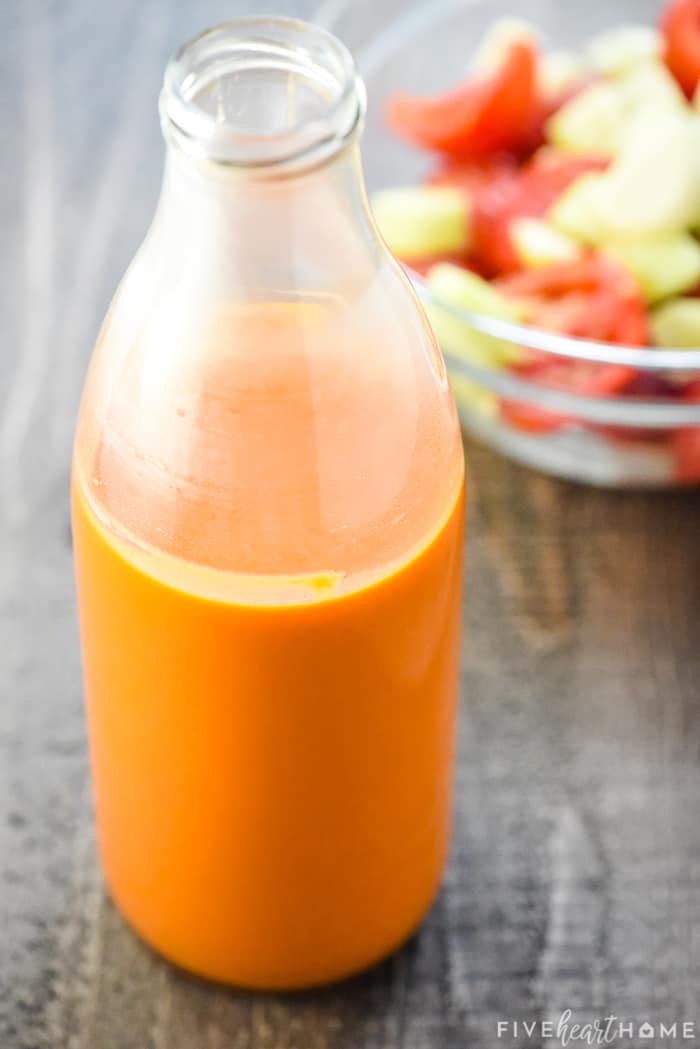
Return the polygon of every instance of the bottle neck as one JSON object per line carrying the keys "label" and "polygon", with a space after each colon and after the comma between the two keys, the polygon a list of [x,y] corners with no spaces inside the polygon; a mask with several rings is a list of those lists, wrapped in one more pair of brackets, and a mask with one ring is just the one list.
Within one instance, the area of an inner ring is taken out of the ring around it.
{"label": "bottle neck", "polygon": [[367,201],[358,143],[355,137],[334,155],[313,168],[270,178],[268,173],[254,173],[213,162],[197,160],[171,143],[168,150],[163,186],[150,240],[158,246],[158,254],[193,280],[203,280],[220,296],[250,295],[263,288],[308,295],[327,294],[356,297],[377,269],[380,247]]}

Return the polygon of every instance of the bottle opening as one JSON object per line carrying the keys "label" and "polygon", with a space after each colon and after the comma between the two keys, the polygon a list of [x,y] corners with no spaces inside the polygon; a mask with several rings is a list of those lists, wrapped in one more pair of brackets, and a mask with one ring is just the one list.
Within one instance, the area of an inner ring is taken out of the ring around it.
{"label": "bottle opening", "polygon": [[184,46],[168,64],[159,106],[165,138],[197,157],[233,166],[260,168],[317,164],[339,150],[361,125],[365,106],[364,88],[357,75],[351,55],[340,41],[323,29],[295,19],[258,17],[235,20],[207,31]]}

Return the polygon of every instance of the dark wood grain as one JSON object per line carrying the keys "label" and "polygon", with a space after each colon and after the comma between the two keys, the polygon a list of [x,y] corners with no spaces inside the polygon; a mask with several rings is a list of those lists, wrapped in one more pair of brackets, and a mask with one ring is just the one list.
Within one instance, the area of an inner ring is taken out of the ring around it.
{"label": "dark wood grain", "polygon": [[497,1021],[556,1017],[568,1007],[584,1018],[614,1013],[634,1020],[700,1020],[700,497],[692,492],[663,496],[595,492],[539,477],[469,444],[470,502],[464,663],[453,854],[443,891],[421,933],[399,955],[348,985],[299,996],[256,996],[208,987],[163,964],[126,929],[105,894],[94,857],[73,589],[67,492],[72,424],[91,344],[112,290],[140,238],[157,194],[161,160],[155,101],[164,60],[175,44],[197,29],[244,9],[229,2],[23,3],[2,4],[0,229],[2,233],[0,423],[0,1049],[455,1049],[542,1045],[540,1038],[497,1038]]}

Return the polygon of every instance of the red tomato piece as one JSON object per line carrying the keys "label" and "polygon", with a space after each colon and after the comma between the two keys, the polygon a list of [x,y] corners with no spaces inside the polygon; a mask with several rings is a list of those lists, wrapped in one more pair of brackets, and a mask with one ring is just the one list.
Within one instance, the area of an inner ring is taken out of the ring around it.
{"label": "red tomato piece", "polygon": [[544,299],[555,299],[569,292],[590,292],[598,289],[602,282],[602,263],[600,257],[592,253],[582,258],[563,263],[558,263],[538,268],[522,271],[494,282],[496,287],[504,294],[518,298],[540,297]]}
{"label": "red tomato piece", "polygon": [[[590,397],[609,397],[621,392],[627,387],[636,374],[634,370],[625,366],[575,360],[547,355],[541,355],[536,359],[516,370],[520,375],[541,386]],[[573,417],[554,413],[530,404],[505,400],[500,405],[501,416],[512,425],[529,433],[545,433],[554,431],[577,420]]]}
{"label": "red tomato piece", "polygon": [[511,239],[510,226],[512,219],[519,216],[534,216],[540,213],[527,196],[517,175],[513,175],[510,179],[502,178],[474,195],[472,215],[472,254],[488,275],[492,277],[518,269],[520,261]]}
{"label": "red tomato piece", "polygon": [[480,156],[511,149],[520,142],[528,126],[535,98],[537,54],[530,42],[516,41],[509,46],[499,69],[489,77],[469,80],[455,89],[440,96],[426,98],[398,93],[388,100],[387,117],[389,124],[398,135],[419,146],[459,157]]}
{"label": "red tomato piece", "polygon": [[[501,290],[526,301],[529,307],[528,322],[536,327],[580,338],[634,345],[644,344],[647,340],[647,309],[632,278],[614,263],[593,254],[579,261],[516,274],[495,283]],[[551,388],[592,397],[610,397],[627,390],[636,380],[637,372],[629,366],[568,359],[532,350],[528,359],[512,370],[536,383]],[[532,433],[552,432],[575,419],[507,400],[501,404],[502,417],[510,424]]]}
{"label": "red tomato piece", "polygon": [[521,272],[494,282],[503,293],[530,303],[529,323],[534,326],[578,337],[630,346],[642,346],[648,343],[648,317],[646,305],[633,277],[615,263],[594,253],[578,260]]}
{"label": "red tomato piece", "polygon": [[610,158],[602,154],[591,153],[571,154],[553,147],[545,147],[537,151],[523,170],[523,179],[535,195],[545,200],[547,209],[569,186],[574,181],[582,175],[594,171],[601,171],[608,167]]}
{"label": "red tomato piece", "polygon": [[554,432],[572,422],[569,417],[555,414],[531,404],[505,400],[501,400],[499,408],[501,418],[511,426],[524,432],[532,434],[542,434]]}
{"label": "red tomato piece", "polygon": [[688,97],[692,97],[700,79],[700,0],[675,0],[667,9],[661,18],[661,29],[665,39],[665,59],[668,67]]}
{"label": "red tomato piece", "polygon": [[[674,476],[676,481],[681,484],[688,485],[700,482],[700,426],[690,426],[676,428],[671,437],[671,446],[674,457]],[[688,403],[700,404],[700,380],[690,383],[683,393],[682,400]]]}
{"label": "red tomato piece", "polygon": [[636,376],[636,371],[628,366],[585,361],[548,355],[547,361],[542,358],[529,366],[526,374],[534,382],[554,389],[591,397],[606,397],[622,392]]}
{"label": "red tomato piece", "polygon": [[513,272],[522,265],[512,243],[510,232],[512,220],[521,217],[543,217],[563,191],[580,176],[586,172],[603,169],[608,164],[608,159],[597,155],[571,155],[552,149],[539,151],[519,172],[502,173],[498,179],[475,191],[473,197],[472,232],[474,257],[490,276]]}

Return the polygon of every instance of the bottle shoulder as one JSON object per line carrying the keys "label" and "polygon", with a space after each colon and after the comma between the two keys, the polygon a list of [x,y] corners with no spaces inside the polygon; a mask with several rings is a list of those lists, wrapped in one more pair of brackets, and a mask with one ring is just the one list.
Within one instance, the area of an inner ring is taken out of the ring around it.
{"label": "bottle shoulder", "polygon": [[380,277],[349,303],[338,296],[282,295],[246,301],[219,300],[213,295],[147,293],[149,272],[138,258],[115,300],[98,343],[82,403],[75,450],[76,466],[100,512],[130,535],[169,554],[206,566],[240,572],[297,573],[324,571],[357,572],[397,559],[432,531],[454,500],[463,480],[463,460],[458,423],[442,362],[420,308],[390,265],[379,270]]}

